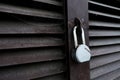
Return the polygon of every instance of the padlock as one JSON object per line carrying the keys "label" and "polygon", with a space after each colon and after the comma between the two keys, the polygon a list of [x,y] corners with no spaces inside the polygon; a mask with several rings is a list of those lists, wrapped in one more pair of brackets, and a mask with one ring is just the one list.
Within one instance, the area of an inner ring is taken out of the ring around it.
{"label": "padlock", "polygon": [[73,54],[72,55],[73,59],[79,63],[81,63],[85,62],[90,61],[91,56],[91,52],[90,49],[86,44],[85,39],[85,35],[84,30],[81,24],[80,28],[81,26],[81,31],[82,31],[81,35],[82,39],[82,44],[78,44],[77,34],[77,30],[78,26],[75,26],[73,29],[73,33],[74,43],[75,49]]}

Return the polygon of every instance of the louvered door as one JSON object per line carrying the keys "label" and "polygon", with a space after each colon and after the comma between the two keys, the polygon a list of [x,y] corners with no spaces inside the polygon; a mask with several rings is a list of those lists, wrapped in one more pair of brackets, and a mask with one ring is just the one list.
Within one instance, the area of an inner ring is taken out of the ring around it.
{"label": "louvered door", "polygon": [[61,0],[0,0],[0,80],[66,80],[65,71],[66,71],[65,54],[65,49],[64,30],[63,5],[63,1]]}
{"label": "louvered door", "polygon": [[89,23],[90,27],[89,31],[90,39],[90,45],[92,52],[92,59],[90,63],[91,73],[91,80],[119,80],[120,74],[120,1],[118,0],[90,0],[89,3],[89,13],[90,21]]}

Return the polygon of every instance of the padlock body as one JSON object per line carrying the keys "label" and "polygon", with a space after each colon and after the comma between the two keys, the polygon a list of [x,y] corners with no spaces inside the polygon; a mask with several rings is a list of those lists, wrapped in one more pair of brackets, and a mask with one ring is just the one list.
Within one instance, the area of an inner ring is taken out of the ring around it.
{"label": "padlock body", "polygon": [[91,57],[91,55],[89,47],[86,45],[82,44],[78,46],[76,50],[75,56],[78,63],[79,62],[80,63],[89,61]]}

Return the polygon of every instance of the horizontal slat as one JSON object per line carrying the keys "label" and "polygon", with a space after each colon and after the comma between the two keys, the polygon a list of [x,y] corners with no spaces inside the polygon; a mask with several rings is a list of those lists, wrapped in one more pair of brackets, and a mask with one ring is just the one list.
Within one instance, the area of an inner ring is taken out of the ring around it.
{"label": "horizontal slat", "polygon": [[105,74],[109,73],[115,70],[120,68],[120,61],[119,61],[106,65],[102,66],[98,68],[96,68],[92,70],[91,70],[90,74],[91,72],[91,79],[93,79]]}
{"label": "horizontal slat", "polygon": [[45,3],[54,5],[58,6],[62,6],[62,3],[59,2],[54,0],[33,0],[35,1]]}
{"label": "horizontal slat", "polygon": [[51,37],[38,37],[40,38],[34,37],[14,37],[2,38],[1,36],[0,41],[0,49],[6,49],[21,48],[25,48],[40,47],[47,47],[52,46],[50,47],[55,46],[61,46],[65,44],[63,42],[62,39]]}
{"label": "horizontal slat", "polygon": [[[120,80],[120,75],[119,75],[119,77],[116,78],[114,80]],[[119,73],[120,74],[120,73]]]}
{"label": "horizontal slat", "polygon": [[54,74],[63,73],[65,69],[64,68],[63,69],[64,65],[62,61],[54,61],[56,62],[51,62],[41,63],[31,64],[20,66],[16,67],[18,66],[14,67],[7,67],[2,69],[1,67],[0,71],[0,80],[28,80],[36,78],[41,77],[49,76]]}
{"label": "horizontal slat", "polygon": [[90,46],[100,46],[109,45],[116,44],[120,44],[120,38],[97,38],[95,39],[91,39],[90,42]]}
{"label": "horizontal slat", "polygon": [[120,36],[120,31],[118,30],[90,30],[89,33],[90,35],[88,36],[93,37],[100,37],[113,36]]}
{"label": "horizontal slat", "polygon": [[102,66],[103,65],[107,64],[120,60],[120,52],[116,52],[118,53],[114,53],[107,55],[100,56],[96,57],[93,57],[90,62],[90,67],[91,69]]}
{"label": "horizontal slat", "polygon": [[0,22],[0,34],[60,34],[64,33],[60,24],[55,24],[45,23],[47,24],[43,23],[35,23],[29,22],[29,23],[15,22],[9,22],[5,21],[7,22]]}
{"label": "horizontal slat", "polygon": [[35,9],[23,7],[15,6],[4,4],[0,4],[0,12],[3,12],[16,14],[25,15],[39,17],[49,18],[58,19],[63,19],[63,16],[61,14],[57,13],[44,10]]}
{"label": "horizontal slat", "polygon": [[64,55],[62,50],[57,48],[51,48],[53,49],[47,48],[43,49],[33,49],[27,50],[29,49],[25,50],[24,49],[22,50],[16,50],[10,51],[12,50],[2,51],[0,53],[0,66],[5,66],[12,65],[21,64],[30,63],[37,62],[46,61],[50,61],[55,60],[64,59],[65,56]]}
{"label": "horizontal slat", "polygon": [[46,77],[35,79],[31,79],[34,80],[66,80],[65,76],[62,72],[62,74],[59,74]]}
{"label": "horizontal slat", "polygon": [[98,26],[102,28],[105,27],[112,28],[110,27],[115,28],[120,28],[120,24],[116,23],[112,23],[104,22],[92,21],[90,21],[89,24],[91,27],[94,26]]}
{"label": "horizontal slat", "polygon": [[89,10],[89,13],[92,14],[103,16],[112,18],[119,19],[120,19],[120,16],[109,14],[96,11]]}
{"label": "horizontal slat", "polygon": [[[104,75],[94,79],[95,80],[116,80],[114,79],[120,76],[120,69],[118,69],[114,71]],[[118,80],[120,80],[119,78]]]}
{"label": "horizontal slat", "polygon": [[115,52],[119,52],[120,50],[120,45],[109,45],[111,46],[107,46],[95,47],[91,48],[92,54],[92,56],[97,56],[101,55],[110,54]]}
{"label": "horizontal slat", "polygon": [[89,0],[91,1],[88,2],[94,4],[98,6],[98,5],[101,6],[105,7],[116,10],[120,11],[120,8],[108,5],[101,3]]}

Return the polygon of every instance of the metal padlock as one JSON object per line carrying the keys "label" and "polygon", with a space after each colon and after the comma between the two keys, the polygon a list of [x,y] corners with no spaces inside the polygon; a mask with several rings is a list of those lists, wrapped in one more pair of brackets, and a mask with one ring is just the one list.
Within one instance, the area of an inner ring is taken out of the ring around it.
{"label": "metal padlock", "polygon": [[78,44],[77,34],[76,31],[78,27],[79,26],[75,26],[73,29],[73,36],[74,40],[75,50],[73,54],[75,59],[73,60],[75,60],[79,63],[81,63],[85,62],[90,61],[91,55],[89,47],[87,46],[85,40],[85,36],[84,29],[83,29],[81,25],[81,27],[82,35],[81,33],[82,39],[82,44]]}

